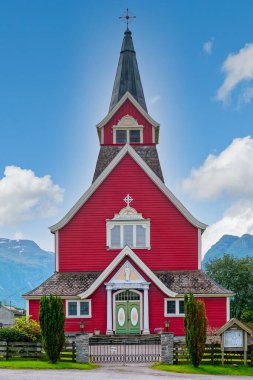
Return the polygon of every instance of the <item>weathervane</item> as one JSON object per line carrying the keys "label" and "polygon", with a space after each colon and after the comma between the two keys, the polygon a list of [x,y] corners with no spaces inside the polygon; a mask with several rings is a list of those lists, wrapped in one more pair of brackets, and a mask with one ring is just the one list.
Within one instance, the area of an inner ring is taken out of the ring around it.
{"label": "weathervane", "polygon": [[127,195],[124,199],[124,200],[127,205],[127,207],[129,207],[131,202],[133,201],[133,199],[128,193]]}
{"label": "weathervane", "polygon": [[129,20],[137,18],[135,17],[137,16],[129,15],[129,12],[128,7],[125,12],[124,12],[122,16],[119,17],[119,19],[126,19],[127,28],[128,30],[128,26]]}

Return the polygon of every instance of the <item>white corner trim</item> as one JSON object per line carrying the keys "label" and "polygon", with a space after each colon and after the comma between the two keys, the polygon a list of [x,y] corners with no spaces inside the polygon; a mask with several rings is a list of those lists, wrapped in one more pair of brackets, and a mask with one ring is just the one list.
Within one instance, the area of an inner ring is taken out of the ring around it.
{"label": "white corner trim", "polygon": [[158,127],[159,129],[160,124],[153,119],[140,105],[132,95],[127,91],[124,95],[114,107],[102,121],[95,126],[99,129],[106,125],[107,123],[113,116],[123,104],[128,98],[131,102],[138,110],[142,115],[152,126],[156,128]]}
{"label": "white corner trim", "polygon": [[199,271],[201,269],[202,253],[202,236],[201,229],[198,229],[198,267]]}
{"label": "white corner trim", "polygon": [[102,128],[101,131],[101,144],[104,144],[104,128]]}
{"label": "white corner trim", "polygon": [[182,204],[153,171],[130,145],[126,144],[120,151],[117,155],[100,175],[96,180],[77,202],[63,218],[56,224],[50,227],[50,231],[53,232],[63,227],[76,213],[89,198],[96,190],[121,160],[124,156],[128,153],[150,178],[165,195],[174,205],[185,217],[192,225],[204,231],[207,225],[197,220]]}
{"label": "white corner trim", "polygon": [[58,229],[55,233],[55,271],[58,272],[59,272],[59,233]]}
{"label": "white corner trim", "polygon": [[29,316],[29,300],[26,300],[26,317],[28,320]]}
{"label": "white corner trim", "polygon": [[228,322],[230,319],[230,297],[227,297],[226,302],[226,321]]}
{"label": "white corner trim", "polygon": [[177,294],[166,287],[158,278],[144,263],[127,245],[114,259],[109,265],[101,274],[91,286],[84,292],[78,295],[82,300],[90,296],[101,284],[110,274],[122,260],[126,256],[130,257],[141,270],[162,290],[162,292],[171,297],[175,297]]}
{"label": "white corner trim", "polygon": [[[234,293],[229,294],[225,293],[221,293],[219,294],[213,293],[207,293],[209,294],[201,293],[202,294],[197,293],[193,293],[194,297],[201,298],[227,298],[227,297],[229,298],[234,296],[236,294]],[[185,294],[178,294],[177,297],[182,297],[180,298],[184,297]]]}

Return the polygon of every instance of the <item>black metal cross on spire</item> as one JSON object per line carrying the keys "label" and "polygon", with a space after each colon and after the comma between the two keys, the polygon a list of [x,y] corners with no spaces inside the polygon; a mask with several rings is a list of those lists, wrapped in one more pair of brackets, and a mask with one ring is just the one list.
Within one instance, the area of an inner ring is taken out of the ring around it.
{"label": "black metal cross on spire", "polygon": [[119,17],[119,19],[126,19],[127,28],[128,30],[128,26],[129,20],[137,18],[135,17],[137,16],[130,15],[129,12],[128,7],[125,12],[124,12],[122,16]]}

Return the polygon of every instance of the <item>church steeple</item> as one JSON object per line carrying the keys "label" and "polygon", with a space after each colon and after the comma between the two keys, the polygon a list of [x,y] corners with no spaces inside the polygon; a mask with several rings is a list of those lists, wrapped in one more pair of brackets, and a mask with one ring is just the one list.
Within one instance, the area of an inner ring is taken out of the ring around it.
{"label": "church steeple", "polygon": [[147,112],[147,109],[143,90],[137,62],[136,55],[134,48],[131,31],[127,28],[125,32],[120,54],[116,75],[113,88],[109,111],[110,112],[113,108],[119,101],[124,95],[128,91],[132,95],[145,111]]}

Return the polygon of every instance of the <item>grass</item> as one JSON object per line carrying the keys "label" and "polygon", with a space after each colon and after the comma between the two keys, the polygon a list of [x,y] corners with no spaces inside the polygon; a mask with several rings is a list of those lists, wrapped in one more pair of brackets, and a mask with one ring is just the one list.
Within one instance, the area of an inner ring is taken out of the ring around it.
{"label": "grass", "polygon": [[202,365],[197,368],[191,365],[167,365],[159,363],[154,364],[150,367],[153,369],[171,372],[184,373],[201,374],[220,375],[243,376],[253,376],[253,367],[243,366],[233,367],[235,366],[227,365],[222,366],[220,365]]}
{"label": "grass", "polygon": [[84,364],[77,363],[73,362],[60,361],[55,364],[50,363],[46,361],[38,360],[10,360],[6,361],[0,361],[0,369],[37,369],[35,370],[57,369],[61,370],[64,369],[68,369],[89,370],[94,369],[99,367],[98,365],[90,363]]}

